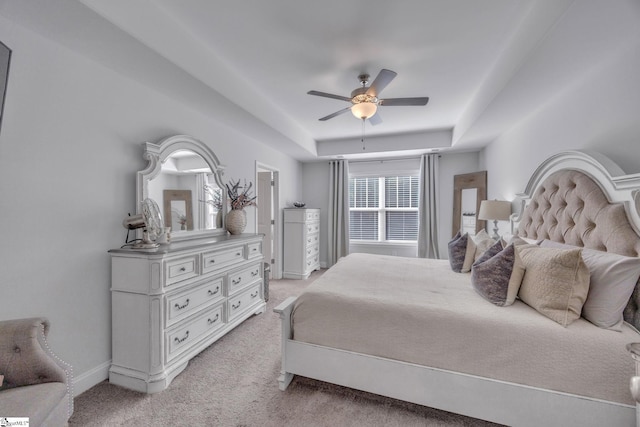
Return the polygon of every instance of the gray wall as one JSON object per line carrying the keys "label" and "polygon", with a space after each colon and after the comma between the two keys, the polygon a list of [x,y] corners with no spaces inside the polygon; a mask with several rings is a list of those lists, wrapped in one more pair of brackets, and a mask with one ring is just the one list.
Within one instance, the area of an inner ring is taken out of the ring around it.
{"label": "gray wall", "polygon": [[[199,109],[168,96],[161,89],[128,76],[124,68],[117,71],[39,35],[38,27],[24,28],[0,14],[0,39],[13,50],[0,142],[0,217],[4,226],[0,248],[0,319],[40,316],[48,317],[52,324],[49,344],[59,356],[73,365],[77,393],[105,379],[111,356],[110,260],[107,250],[123,245],[126,231],[120,224],[128,212],[135,212],[135,173],[146,166],[141,145],[143,141],[156,141],[173,134],[189,134],[210,145],[226,168],[226,178],[254,180],[257,159],[280,170],[282,203],[300,199],[301,164],[290,157],[274,150],[217,121],[215,114],[203,114]],[[254,208],[250,208],[247,232],[254,231]]]}
{"label": "gray wall", "polygon": [[[611,8],[601,2],[575,2],[565,15],[562,22],[548,35],[544,43],[538,47],[538,52],[512,80],[514,85],[525,79],[527,70],[554,65],[554,78],[548,85],[563,88],[547,95],[541,104],[521,121],[492,142],[484,151],[481,162],[489,172],[488,198],[511,199],[525,188],[529,178],[537,166],[551,155],[564,150],[582,149],[598,151],[619,164],[626,173],[640,173],[640,81],[638,74],[640,62],[640,3],[621,1],[617,6],[628,6]],[[580,51],[567,40],[584,40]],[[575,62],[583,62],[585,66],[576,70]],[[589,22],[597,22],[597,26],[589,26]],[[590,28],[591,32],[585,33],[583,28]],[[555,63],[549,62],[551,57],[556,59]]]}

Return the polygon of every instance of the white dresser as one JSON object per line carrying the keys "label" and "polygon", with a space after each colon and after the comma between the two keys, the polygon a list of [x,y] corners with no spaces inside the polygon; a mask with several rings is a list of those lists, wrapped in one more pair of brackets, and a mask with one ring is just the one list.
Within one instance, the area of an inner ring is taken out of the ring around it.
{"label": "white dresser", "polygon": [[263,272],[262,235],[243,234],[233,236],[225,235],[172,243],[153,250],[116,249],[109,251],[112,258],[112,361],[109,378],[112,383],[141,392],[152,393],[164,390],[187,365],[190,359],[252,315],[262,313],[266,306],[263,293]]}
{"label": "white dresser", "polygon": [[304,279],[308,278],[313,271],[320,269],[319,250],[320,209],[292,208],[284,209],[284,265],[283,278]]}

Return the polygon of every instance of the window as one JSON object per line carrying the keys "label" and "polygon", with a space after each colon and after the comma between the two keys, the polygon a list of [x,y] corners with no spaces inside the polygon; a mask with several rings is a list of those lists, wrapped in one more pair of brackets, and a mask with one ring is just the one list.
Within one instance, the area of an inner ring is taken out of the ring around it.
{"label": "window", "polygon": [[378,241],[417,241],[418,225],[418,176],[386,176],[382,177],[353,177],[349,179],[350,227],[350,240]]}

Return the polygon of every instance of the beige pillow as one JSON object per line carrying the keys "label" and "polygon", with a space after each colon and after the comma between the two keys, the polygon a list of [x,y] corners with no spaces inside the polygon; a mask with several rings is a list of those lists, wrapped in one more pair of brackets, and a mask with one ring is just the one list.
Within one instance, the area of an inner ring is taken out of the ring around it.
{"label": "beige pillow", "polygon": [[461,273],[467,273],[471,271],[471,267],[475,260],[476,246],[472,236],[468,236],[466,250],[463,265],[461,269]]}
{"label": "beige pillow", "polygon": [[582,308],[586,300],[589,289],[590,273],[582,258],[581,249],[571,249],[541,248],[535,245],[524,245],[516,249],[526,269],[518,295],[521,300],[541,313],[565,327],[580,317]]}
{"label": "beige pillow", "polygon": [[[640,258],[634,257],[628,257],[616,254],[586,248],[582,248],[582,256],[590,272],[590,284],[588,297],[583,307],[581,316],[600,327],[620,331],[623,323],[623,312],[633,292],[640,275]],[[568,249],[577,247],[547,240],[540,243],[542,248],[549,247]]]}

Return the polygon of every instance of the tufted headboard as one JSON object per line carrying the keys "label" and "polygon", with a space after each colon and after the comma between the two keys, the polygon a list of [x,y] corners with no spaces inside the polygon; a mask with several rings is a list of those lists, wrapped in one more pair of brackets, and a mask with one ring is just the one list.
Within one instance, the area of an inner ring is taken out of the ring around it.
{"label": "tufted headboard", "polygon": [[[640,217],[638,217],[638,203],[640,191],[640,175],[626,175],[612,162],[600,154],[578,151],[561,153],[549,159],[538,168],[529,182],[526,192],[518,196],[524,201],[520,217],[513,219],[518,222],[517,235],[537,240],[546,239],[567,244],[634,257],[640,256]],[[640,287],[637,283],[634,292],[624,313],[625,320],[640,330]]]}

